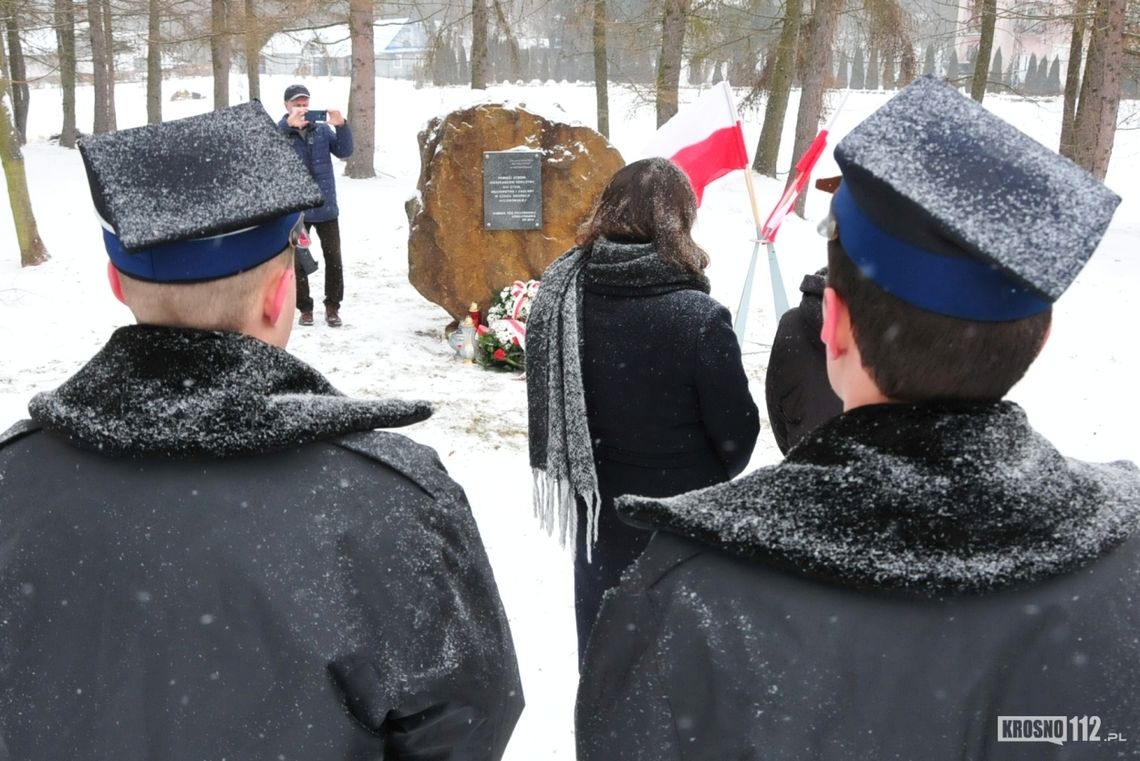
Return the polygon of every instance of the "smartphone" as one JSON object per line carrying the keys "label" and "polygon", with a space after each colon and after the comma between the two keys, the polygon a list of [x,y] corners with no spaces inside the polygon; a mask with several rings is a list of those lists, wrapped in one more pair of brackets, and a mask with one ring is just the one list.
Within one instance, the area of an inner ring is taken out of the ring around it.
{"label": "smartphone", "polygon": [[304,116],[305,119],[310,122],[327,122],[328,110],[323,110],[309,109]]}

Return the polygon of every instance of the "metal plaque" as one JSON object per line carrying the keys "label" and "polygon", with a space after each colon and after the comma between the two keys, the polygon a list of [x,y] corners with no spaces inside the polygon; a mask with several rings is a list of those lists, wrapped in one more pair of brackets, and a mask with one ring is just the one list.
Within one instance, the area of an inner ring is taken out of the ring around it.
{"label": "metal plaque", "polygon": [[483,184],[484,228],[490,230],[536,230],[542,227],[541,151],[484,151]]}

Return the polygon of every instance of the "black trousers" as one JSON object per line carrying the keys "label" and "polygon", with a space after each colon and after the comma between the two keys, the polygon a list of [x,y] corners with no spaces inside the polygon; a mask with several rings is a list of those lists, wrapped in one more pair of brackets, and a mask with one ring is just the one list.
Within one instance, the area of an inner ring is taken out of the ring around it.
{"label": "black trousers", "polygon": [[[305,222],[306,231],[315,230],[320,241],[325,264],[324,281],[325,298],[324,305],[338,310],[343,299],[344,288],[343,271],[338,218],[327,221],[314,223]],[[310,293],[308,277],[298,266],[295,270],[297,290],[297,307],[299,311],[309,312],[313,311],[314,303]]]}

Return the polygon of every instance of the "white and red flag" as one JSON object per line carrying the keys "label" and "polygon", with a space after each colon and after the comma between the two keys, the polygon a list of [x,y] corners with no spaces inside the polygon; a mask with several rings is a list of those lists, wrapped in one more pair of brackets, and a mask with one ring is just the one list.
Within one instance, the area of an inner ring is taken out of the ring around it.
{"label": "white and red flag", "polygon": [[747,168],[748,160],[740,122],[728,83],[723,81],[704,92],[694,103],[686,106],[659,128],[642,153],[645,157],[660,156],[669,158],[681,168],[689,178],[699,205],[706,185],[733,170]]}
{"label": "white and red flag", "polygon": [[783,220],[790,212],[807,184],[814,166],[825,149],[830,126],[821,130],[809,145],[794,167],[797,174],[787,186],[781,198],[771,212],[761,229],[761,238],[768,242],[774,241],[775,236]]}

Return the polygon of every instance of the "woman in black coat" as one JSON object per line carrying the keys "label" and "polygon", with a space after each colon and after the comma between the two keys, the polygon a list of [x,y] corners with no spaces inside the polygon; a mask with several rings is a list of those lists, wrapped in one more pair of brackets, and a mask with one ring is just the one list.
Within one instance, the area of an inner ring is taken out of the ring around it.
{"label": "woman in black coat", "polygon": [[536,481],[536,508],[549,531],[558,526],[561,538],[575,543],[575,601],[580,655],[584,649],[604,592],[617,584],[623,571],[643,550],[651,534],[618,521],[613,508],[614,497],[624,494],[671,496],[731,479],[747,466],[759,429],[757,409],[750,395],[728,311],[708,295],[707,255],[689,236],[696,214],[696,201],[686,176],[670,160],[655,158],[635,162],[616,173],[603,192],[595,212],[579,233],[577,246],[548,268],[528,322],[527,368],[531,461]]}

